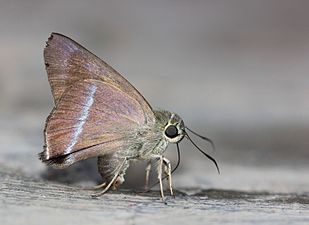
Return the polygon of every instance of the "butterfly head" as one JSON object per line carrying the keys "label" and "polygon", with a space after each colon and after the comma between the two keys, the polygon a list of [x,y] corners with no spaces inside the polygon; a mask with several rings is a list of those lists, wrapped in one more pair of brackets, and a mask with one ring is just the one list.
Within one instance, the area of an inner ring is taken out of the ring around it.
{"label": "butterfly head", "polygon": [[[155,114],[157,123],[159,126],[160,131],[163,131],[163,135],[165,139],[166,140],[170,143],[174,143],[177,145],[178,155],[180,157],[179,145],[177,144],[185,137],[206,157],[212,161],[215,165],[219,173],[220,173],[219,168],[215,159],[202,150],[199,146],[195,144],[191,138],[187,131],[188,131],[211,144],[212,148],[215,149],[215,146],[212,140],[208,138],[197,133],[185,126],[183,121],[177,114],[162,110],[158,110],[154,112]],[[178,163],[176,167],[174,168],[177,168],[179,164],[179,160]]]}
{"label": "butterfly head", "polygon": [[167,124],[165,125],[164,130],[164,135],[167,140],[171,143],[177,143],[181,141],[184,138],[185,134],[185,126],[183,121],[177,114],[171,113]]}

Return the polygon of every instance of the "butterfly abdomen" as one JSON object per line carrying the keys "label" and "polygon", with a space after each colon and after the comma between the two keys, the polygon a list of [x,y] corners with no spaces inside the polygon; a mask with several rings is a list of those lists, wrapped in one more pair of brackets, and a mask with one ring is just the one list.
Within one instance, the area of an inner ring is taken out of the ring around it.
{"label": "butterfly abdomen", "polygon": [[[111,153],[113,154],[108,154],[103,156],[99,156],[97,161],[98,167],[98,171],[100,174],[103,180],[103,182],[108,183],[112,180],[119,166],[120,166],[124,159],[124,157],[119,155],[116,153]],[[124,181],[124,176],[129,165],[127,162],[122,168],[118,176],[120,178],[116,179],[117,183],[117,187],[123,183]]]}

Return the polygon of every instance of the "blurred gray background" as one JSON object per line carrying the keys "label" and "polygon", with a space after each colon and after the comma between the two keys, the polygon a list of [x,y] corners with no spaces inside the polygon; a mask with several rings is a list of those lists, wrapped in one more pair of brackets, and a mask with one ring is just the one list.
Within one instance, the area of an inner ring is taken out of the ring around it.
{"label": "blurred gray background", "polygon": [[[262,190],[278,192],[308,192],[309,144],[309,74],[309,1],[270,0],[250,1],[243,0],[225,1],[180,0],[156,1],[134,0],[130,1],[120,0],[101,1],[61,0],[50,1],[32,0],[0,0],[0,164],[17,169],[30,176],[72,183],[78,182],[82,175],[91,184],[99,181],[94,160],[76,166],[78,173],[67,170],[61,172],[49,170],[37,159],[37,153],[42,151],[44,122],[53,105],[42,54],[45,43],[51,32],[63,33],[78,42],[110,64],[132,83],[153,106],[177,112],[190,128],[213,139],[217,147],[216,152],[208,152],[218,160],[222,174],[217,175],[214,165],[187,143],[181,143],[182,163],[174,177],[175,187],[194,187],[248,190]],[[136,175],[144,164],[129,171],[127,186],[142,186],[144,178]],[[167,155],[175,163],[175,145],[167,150]],[[66,175],[72,176],[72,172],[77,179],[66,180]],[[196,139],[201,146],[207,147],[204,143]]]}

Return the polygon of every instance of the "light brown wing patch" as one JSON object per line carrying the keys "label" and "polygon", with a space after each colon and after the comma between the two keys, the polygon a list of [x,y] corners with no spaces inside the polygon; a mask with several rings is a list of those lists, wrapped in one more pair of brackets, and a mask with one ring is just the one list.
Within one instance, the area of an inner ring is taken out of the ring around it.
{"label": "light brown wing patch", "polygon": [[44,58],[49,81],[56,106],[67,88],[68,88],[78,81],[88,79],[94,79],[104,81],[111,84],[125,92],[133,98],[137,100],[144,110],[146,114],[146,117],[149,122],[154,122],[155,118],[151,107],[143,97],[131,84],[109,65],[73,40],[61,34],[52,33],[47,42],[46,48],[44,50]]}
{"label": "light brown wing patch", "polygon": [[109,153],[121,149],[127,142],[125,141],[141,127],[146,125],[146,118],[144,110],[138,102],[126,93],[108,83],[102,81],[89,79],[77,82],[66,91],[49,117],[46,124],[45,133],[45,140],[46,146],[45,151],[40,154],[43,161],[60,162],[60,166],[66,166],[83,159]]}

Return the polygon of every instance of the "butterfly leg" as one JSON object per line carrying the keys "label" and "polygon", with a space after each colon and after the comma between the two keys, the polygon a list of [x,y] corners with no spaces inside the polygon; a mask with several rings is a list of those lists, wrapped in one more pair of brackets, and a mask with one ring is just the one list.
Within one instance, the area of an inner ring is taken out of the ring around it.
{"label": "butterfly leg", "polygon": [[122,170],[124,165],[125,165],[126,162],[127,164],[127,158],[124,158],[124,159],[117,169],[113,178],[101,192],[96,194],[93,194],[92,197],[98,197],[102,195],[108,191],[109,189],[114,183],[117,179],[119,175]]}
{"label": "butterfly leg", "polygon": [[119,187],[124,181],[123,175],[119,174],[118,176],[112,185],[112,190],[117,190]]}
{"label": "butterfly leg", "polygon": [[106,186],[106,182],[104,182],[100,184],[90,188],[86,188],[86,190],[95,190],[104,188]]}
{"label": "butterfly leg", "polygon": [[162,175],[162,171],[163,161],[163,157],[161,154],[159,157],[159,163],[157,168],[158,172],[158,177],[160,188],[161,197],[164,202],[165,199],[163,190]]}
{"label": "butterfly leg", "polygon": [[165,165],[164,170],[164,171],[167,175],[168,176],[169,188],[171,196],[174,196],[172,185],[171,167],[171,163],[170,162],[167,158],[163,157],[162,159]]}
{"label": "butterfly leg", "polygon": [[146,170],[145,168],[146,173],[145,184],[145,190],[146,192],[149,188],[149,178],[151,167],[151,163],[150,159],[147,163]]}

